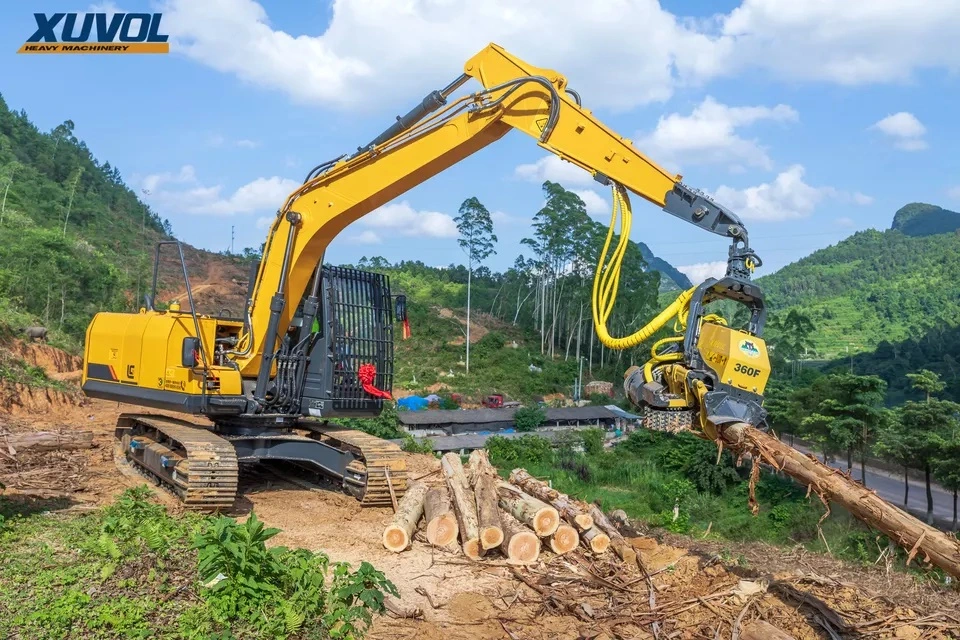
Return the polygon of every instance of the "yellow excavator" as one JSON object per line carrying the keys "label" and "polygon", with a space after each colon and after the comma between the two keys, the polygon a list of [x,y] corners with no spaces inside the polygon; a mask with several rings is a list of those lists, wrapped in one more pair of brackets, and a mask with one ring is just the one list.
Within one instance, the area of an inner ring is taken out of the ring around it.
{"label": "yellow excavator", "polygon": [[[656,343],[650,364],[630,374],[630,397],[662,421],[680,424],[697,418],[706,430],[727,422],[763,423],[762,393],[770,367],[761,334],[764,317],[763,295],[749,279],[760,260],[749,246],[746,228],[736,215],[653,162],[592,115],[561,73],[527,64],[493,43],[466,62],[462,75],[427,97],[365,146],[315,167],[278,210],[250,279],[246,307],[239,318],[197,314],[180,244],[173,240],[157,245],[152,289],[139,313],[98,312],[86,331],[82,390],[87,396],[202,417],[202,423],[157,413],[123,413],[116,427],[118,459],[174,493],[190,508],[212,511],[231,507],[236,495],[240,462],[284,460],[335,478],[364,504],[385,506],[402,495],[408,482],[403,454],[395,444],[330,423],[338,418],[378,416],[392,389],[393,323],[405,319],[405,300],[391,294],[389,279],[381,274],[323,264],[325,248],[347,225],[516,129],[534,139],[540,147],[581,168],[612,189],[615,204],[607,240],[594,282],[594,325],[603,344],[620,350],[642,343],[673,319],[681,334]],[[605,328],[615,299],[631,220],[628,192],[633,192],[672,215],[731,240],[726,275],[688,290],[646,327],[626,338],[612,338]],[[189,309],[173,303],[163,310],[155,299],[162,248],[178,250]],[[703,308],[721,298],[747,305],[751,318],[747,329],[735,330]],[[471,79],[483,87],[454,100],[453,95]],[[619,239],[612,248],[616,221],[620,221]]]}

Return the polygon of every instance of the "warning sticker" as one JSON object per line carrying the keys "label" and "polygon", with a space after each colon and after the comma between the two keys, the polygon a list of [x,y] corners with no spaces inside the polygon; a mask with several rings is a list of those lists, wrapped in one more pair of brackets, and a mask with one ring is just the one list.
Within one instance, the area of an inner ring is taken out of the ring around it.
{"label": "warning sticker", "polygon": [[539,131],[542,132],[547,124],[548,118],[544,117],[545,118],[540,118],[535,121],[535,123]]}

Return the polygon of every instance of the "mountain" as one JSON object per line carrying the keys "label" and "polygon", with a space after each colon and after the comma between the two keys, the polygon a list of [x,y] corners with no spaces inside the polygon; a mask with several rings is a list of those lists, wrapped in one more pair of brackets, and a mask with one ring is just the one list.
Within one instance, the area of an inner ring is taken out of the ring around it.
{"label": "mountain", "polygon": [[960,213],[944,209],[938,206],[924,203],[910,203],[897,211],[894,217],[891,229],[900,231],[906,235],[913,237],[919,237],[954,232],[960,228]]}
{"label": "mountain", "polygon": [[641,254],[645,262],[647,262],[649,270],[658,272],[662,275],[660,287],[661,291],[668,290],[685,290],[691,287],[692,283],[688,277],[666,261],[660,258],[656,257],[644,242],[638,243]]}
{"label": "mountain", "polygon": [[[848,353],[873,350],[882,342],[894,343],[918,338],[933,329],[956,326],[960,321],[960,237],[951,226],[950,217],[960,215],[934,206],[915,203],[898,210],[892,229],[884,231],[870,230],[861,231],[834,245],[823,249],[758,280],[774,313],[784,313],[794,308],[807,313],[817,326],[812,341],[817,358],[843,357]],[[932,234],[935,227],[946,232]]]}

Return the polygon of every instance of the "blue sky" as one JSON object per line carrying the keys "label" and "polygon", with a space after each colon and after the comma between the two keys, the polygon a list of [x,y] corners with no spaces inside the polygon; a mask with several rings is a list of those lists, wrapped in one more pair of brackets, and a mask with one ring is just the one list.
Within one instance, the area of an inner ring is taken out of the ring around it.
{"label": "blue sky", "polygon": [[[915,4],[904,0],[796,3],[783,0],[720,2],[595,1],[588,13],[580,1],[487,0],[482,3],[454,0],[299,2],[236,0],[134,2],[99,5],[107,10],[163,10],[163,30],[172,35],[169,56],[38,56],[13,53],[36,28],[32,12],[88,11],[91,4],[53,1],[2,5],[0,35],[8,52],[0,74],[0,91],[12,109],[24,109],[44,131],[69,118],[95,155],[119,167],[126,181],[191,244],[214,250],[226,249],[235,226],[235,247],[258,246],[266,232],[263,224],[313,165],[366,143],[427,93],[456,77],[469,57],[493,40],[533,64],[561,71],[597,116],[654,160],[684,174],[685,183],[706,190],[743,217],[767,273],[865,227],[887,228],[897,207],[914,200],[960,209],[960,133],[956,118],[960,48],[948,46],[960,28],[960,1]],[[598,219],[608,221],[609,192],[549,158],[526,136],[514,133],[347,228],[332,244],[326,258],[336,262],[376,255],[440,265],[461,261],[451,220],[463,199],[476,195],[493,213],[500,242],[489,266],[500,270],[512,263],[542,201],[539,183],[547,177],[578,191]],[[725,240],[689,226],[636,198],[633,237],[696,279],[715,274],[726,255]]]}

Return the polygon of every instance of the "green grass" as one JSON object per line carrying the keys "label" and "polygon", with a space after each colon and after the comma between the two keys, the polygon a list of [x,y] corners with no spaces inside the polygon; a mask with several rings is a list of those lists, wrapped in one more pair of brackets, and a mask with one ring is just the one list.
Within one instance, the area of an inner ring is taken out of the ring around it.
{"label": "green grass", "polygon": [[214,518],[191,514],[172,518],[162,506],[147,501],[149,490],[145,486],[125,492],[114,505],[83,515],[58,514],[58,502],[21,502],[0,497],[0,545],[4,565],[0,575],[0,637],[40,639],[73,637],[94,638],[348,638],[362,638],[373,614],[382,612],[383,591],[395,593],[394,586],[366,562],[355,570],[343,563],[332,564],[324,553],[264,545],[278,530],[265,529],[253,514],[243,525],[230,518]]}

